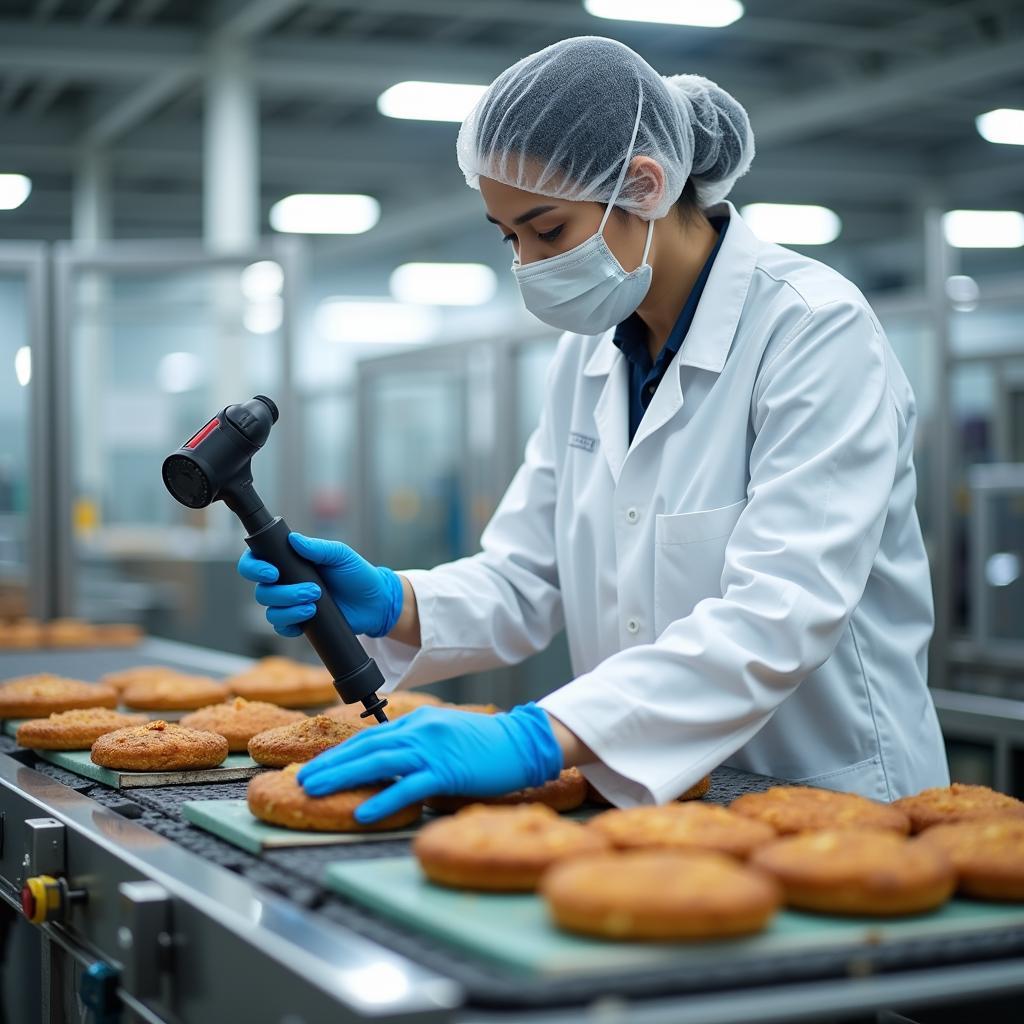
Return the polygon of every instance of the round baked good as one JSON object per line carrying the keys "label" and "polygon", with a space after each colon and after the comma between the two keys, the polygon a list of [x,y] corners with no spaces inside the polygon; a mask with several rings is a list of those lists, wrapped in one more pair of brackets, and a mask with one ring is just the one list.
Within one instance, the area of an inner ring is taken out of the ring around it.
{"label": "round baked good", "polygon": [[337,703],[339,698],[329,674],[323,669],[275,658],[265,660],[252,669],[226,679],[226,684],[232,693],[250,700],[264,701],[285,707],[313,707]]}
{"label": "round baked good", "polygon": [[[418,691],[400,691],[386,695],[388,704],[384,709],[389,721],[398,719],[423,706],[442,706],[441,700],[432,694]],[[328,709],[325,713],[331,717],[361,727],[365,727],[379,724],[371,715],[363,719],[360,714],[366,709],[362,703],[356,704],[340,704]]]}
{"label": "round baked good", "polygon": [[121,701],[127,707],[140,710],[193,710],[225,700],[230,694],[224,685],[209,677],[188,675],[180,673],[169,673],[162,676],[137,681],[125,687],[121,694]]}
{"label": "round baked good", "polygon": [[0,685],[0,719],[13,718],[36,718],[58,712],[82,708],[117,708],[117,693],[113,688],[99,684],[92,684],[47,673],[11,678]]}
{"label": "round baked good", "polygon": [[450,703],[446,702],[441,705],[457,710],[482,714],[493,715],[502,712],[502,708],[492,703]]}
{"label": "round baked good", "polygon": [[230,752],[245,752],[250,739],[260,733],[276,727],[307,720],[305,714],[300,711],[287,709],[265,702],[250,702],[240,696],[229,700],[207,706],[182,717],[181,724],[185,727],[218,733],[227,739]]}
{"label": "round baked good", "polygon": [[336,720],[325,715],[305,716],[299,721],[275,727],[259,733],[250,739],[247,746],[249,755],[259,764],[269,767],[281,768],[293,763],[308,761],[324,751],[356,735],[360,730],[348,723]]}
{"label": "round baked good", "polygon": [[111,686],[120,693],[136,682],[146,682],[156,679],[179,675],[178,671],[167,666],[161,665],[141,665],[115,671],[101,676],[99,682]]}
{"label": "round baked good", "polygon": [[335,832],[372,832],[399,829],[415,823],[421,817],[422,805],[417,802],[374,824],[359,824],[354,817],[355,808],[386,787],[382,786],[367,786],[339,792],[321,797],[313,797],[306,794],[296,777],[300,764],[290,764],[281,771],[267,772],[257,776],[250,781],[247,792],[248,807],[254,816],[268,823],[296,830]]}
{"label": "round baked good", "polygon": [[957,873],[958,890],[965,895],[988,900],[1024,901],[1024,818],[1003,818],[932,826],[921,834],[918,841],[938,848],[950,859]]}
{"label": "round baked good", "polygon": [[801,786],[778,786],[762,792],[744,794],[730,804],[730,809],[738,813],[767,823],[781,835],[810,831],[844,829],[887,829],[904,835],[909,832],[910,825],[906,815],[892,805],[882,803],[854,794]]}
{"label": "round baked good", "polygon": [[[711,775],[707,775],[677,797],[677,802],[682,802],[702,799],[710,791],[712,779]],[[602,806],[612,806],[611,802],[587,779],[587,801]]]}
{"label": "round baked good", "polygon": [[452,816],[432,821],[418,833],[413,843],[413,851],[425,875],[434,883],[455,888],[492,891],[534,891],[545,869],[562,859],[607,849],[607,840],[579,823],[560,818],[556,812],[542,804],[494,807],[477,803],[463,809]]}
{"label": "round baked good", "polygon": [[93,628],[95,643],[100,646],[117,647],[137,645],[143,639],[143,631],[139,625],[127,623],[112,623],[110,624],[97,624]]}
{"label": "round baked good", "polygon": [[949,786],[929,788],[917,794],[899,799],[892,804],[909,816],[913,832],[920,832],[935,825],[967,821],[989,820],[1003,818],[1024,818],[1024,802],[981,785],[954,783]]}
{"label": "round baked good", "polygon": [[545,875],[539,890],[555,923],[562,929],[581,934],[616,940],[690,940],[739,936],[758,932],[765,927],[781,904],[777,885],[768,878],[718,853],[670,850],[637,850],[593,855],[558,864]]}
{"label": "round baked good", "polygon": [[45,646],[45,630],[42,624],[35,619],[18,619],[13,622],[0,624],[0,648],[13,649],[31,649]]}
{"label": "round baked good", "polygon": [[721,806],[699,803],[672,803],[661,806],[649,806],[607,811],[591,819],[587,826],[605,836],[614,847],[620,849],[678,849],[696,851],[712,851],[744,859],[756,848],[776,839],[775,829],[763,822],[743,816]]}
{"label": "round baked good", "polygon": [[48,622],[44,625],[46,644],[52,647],[86,647],[95,645],[95,636],[92,625],[82,620],[71,618],[58,618]]}
{"label": "round baked good", "polygon": [[867,829],[857,831],[845,828],[787,836],[752,852],[749,863],[775,878],[783,889],[785,902],[791,907],[834,914],[892,916],[924,912],[945,904],[955,889],[956,877],[951,861],[938,849],[889,830]]}
{"label": "round baked good", "polygon": [[15,738],[19,745],[26,748],[52,750],[80,750],[89,749],[98,737],[121,728],[146,724],[147,716],[140,714],[127,714],[104,708],[87,708],[54,713],[45,718],[31,719],[19,725]]}
{"label": "round baked good", "polygon": [[221,764],[228,755],[228,741],[218,734],[188,728],[161,720],[155,720],[144,725],[120,729],[101,736],[92,744],[91,759],[97,765],[122,771],[183,771],[213,768]]}
{"label": "round baked good", "polygon": [[543,804],[558,812],[568,812],[581,806],[585,799],[586,781],[577,768],[571,767],[561,771],[558,777],[539,786],[522,789],[498,796],[460,796],[440,795],[428,798],[425,802],[428,807],[441,813],[452,813],[472,804],[483,804],[491,806],[508,806],[535,803]]}

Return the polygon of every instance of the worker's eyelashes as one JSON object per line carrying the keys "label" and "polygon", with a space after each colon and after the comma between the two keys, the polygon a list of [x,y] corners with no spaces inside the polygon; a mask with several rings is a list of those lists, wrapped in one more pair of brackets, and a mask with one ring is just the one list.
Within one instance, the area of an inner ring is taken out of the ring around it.
{"label": "worker's eyelashes", "polygon": [[[550,244],[556,240],[562,232],[564,228],[564,224],[542,233],[538,232],[537,236],[542,242]],[[516,235],[511,233],[502,236],[503,242],[508,243],[516,240]]]}

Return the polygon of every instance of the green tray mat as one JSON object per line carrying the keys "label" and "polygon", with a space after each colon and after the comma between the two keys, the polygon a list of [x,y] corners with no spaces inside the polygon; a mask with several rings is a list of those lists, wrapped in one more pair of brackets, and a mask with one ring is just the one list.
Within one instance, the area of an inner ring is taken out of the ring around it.
{"label": "green tray mat", "polygon": [[121,789],[175,785],[188,785],[207,782],[224,782],[248,779],[265,770],[254,762],[247,754],[229,754],[223,764],[215,768],[189,771],[121,771],[101,767],[92,763],[89,751],[50,751],[36,750],[35,754],[42,759],[72,772],[112,787]]}
{"label": "green tray mat", "polygon": [[329,888],[396,922],[445,943],[528,975],[548,977],[662,967],[675,964],[693,969],[703,963],[718,966],[725,951],[739,973],[745,960],[764,962],[765,957],[837,950],[875,949],[888,942],[925,938],[967,936],[976,932],[1024,926],[1024,905],[992,904],[957,899],[929,914],[890,920],[822,916],[782,910],[763,933],[749,938],[688,943],[622,943],[578,937],[559,931],[549,922],[544,904],[538,896],[482,894],[449,890],[426,882],[412,856],[375,858],[370,871],[362,862],[337,862],[328,866],[324,880]]}
{"label": "green tray mat", "polygon": [[182,804],[182,813],[189,822],[249,852],[257,855],[264,850],[287,847],[314,846],[361,843],[408,838],[416,834],[416,827],[381,832],[338,833],[298,831],[263,823],[250,813],[245,799],[218,799],[189,801]]}

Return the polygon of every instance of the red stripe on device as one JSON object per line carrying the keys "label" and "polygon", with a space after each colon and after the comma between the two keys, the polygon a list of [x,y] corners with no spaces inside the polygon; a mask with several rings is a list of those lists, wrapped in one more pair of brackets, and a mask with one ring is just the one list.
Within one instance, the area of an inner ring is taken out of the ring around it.
{"label": "red stripe on device", "polygon": [[182,446],[188,449],[193,450],[207,438],[213,430],[219,426],[220,420],[216,417],[208,422],[205,426]]}

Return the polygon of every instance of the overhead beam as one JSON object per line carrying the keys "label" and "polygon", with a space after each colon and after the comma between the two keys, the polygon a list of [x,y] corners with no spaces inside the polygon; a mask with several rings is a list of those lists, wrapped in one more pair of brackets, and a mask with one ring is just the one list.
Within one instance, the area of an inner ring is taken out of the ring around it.
{"label": "overhead beam", "polygon": [[236,38],[244,38],[251,37],[272,28],[287,16],[303,6],[304,0],[222,0],[215,7],[210,23],[211,30],[225,36]]}
{"label": "overhead beam", "polygon": [[190,84],[198,73],[198,61],[184,63],[182,67],[162,72],[151,78],[144,84],[118,96],[107,104],[103,110],[95,115],[82,135],[82,141],[88,145],[111,145],[138,125],[143,123]]}

